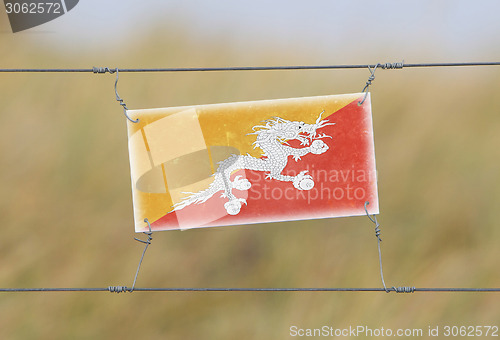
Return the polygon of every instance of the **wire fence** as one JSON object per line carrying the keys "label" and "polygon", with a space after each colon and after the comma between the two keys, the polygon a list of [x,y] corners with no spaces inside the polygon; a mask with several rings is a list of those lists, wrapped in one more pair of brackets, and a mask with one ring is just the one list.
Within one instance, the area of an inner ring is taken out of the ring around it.
{"label": "wire fence", "polygon": [[[371,217],[366,210],[369,219],[376,225],[375,229],[378,245],[381,278],[384,287],[378,288],[236,288],[232,287],[226,288],[167,288],[145,288],[135,287],[137,276],[147,248],[151,243],[151,228],[149,233],[145,233],[148,237],[148,241],[136,240],[146,244],[136,272],[132,287],[122,286],[110,286],[103,288],[0,288],[0,293],[45,292],[109,292],[113,293],[138,292],[362,292],[411,293],[420,292],[424,293],[441,292],[500,293],[500,288],[418,288],[413,286],[409,287],[386,287],[383,276],[380,243],[380,228],[375,216]],[[0,69],[0,73],[92,73],[97,74],[116,73],[115,92],[118,79],[118,72],[195,72],[240,71],[305,70],[361,69],[370,69],[371,75],[363,91],[367,90],[374,78],[374,73],[377,68],[386,69],[418,68],[433,67],[466,67],[489,66],[500,66],[500,62],[471,62],[427,63],[408,63],[403,62],[392,63],[360,64],[330,65],[273,66],[214,67],[152,68],[114,68],[104,67],[82,68],[6,68]],[[120,96],[116,93],[118,101]],[[126,107],[122,104],[124,108],[126,113]]]}
{"label": "wire fence", "polygon": [[224,288],[181,288],[175,287],[153,288],[141,288],[137,287],[133,289],[123,286],[111,286],[104,288],[0,288],[0,292],[90,292],[110,292],[114,293],[131,292],[212,292],[382,292],[391,293],[389,292],[402,293],[429,292],[469,292],[473,293],[480,292],[495,292],[500,293],[500,288],[428,288],[406,287],[392,287],[388,289],[380,288],[236,288],[232,287]]}
{"label": "wire fence", "polygon": [[284,70],[322,70],[345,69],[362,69],[378,67],[384,69],[420,68],[431,67],[455,67],[478,66],[500,66],[500,62],[459,62],[437,63],[411,63],[398,62],[394,63],[357,64],[331,65],[307,65],[285,66],[247,66],[225,67],[191,67],[169,68],[114,68],[104,67],[82,68],[9,68],[0,69],[0,72],[21,73],[113,73],[117,70],[120,72],[206,72],[229,71],[261,71]]}

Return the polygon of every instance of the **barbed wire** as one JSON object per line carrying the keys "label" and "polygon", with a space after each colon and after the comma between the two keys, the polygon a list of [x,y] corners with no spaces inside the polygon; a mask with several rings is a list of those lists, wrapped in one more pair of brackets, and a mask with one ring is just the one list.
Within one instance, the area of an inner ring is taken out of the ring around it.
{"label": "barbed wire", "polygon": [[455,67],[478,66],[500,66],[500,62],[457,62],[435,63],[411,63],[398,62],[394,63],[357,64],[329,65],[313,65],[279,66],[246,66],[224,67],[190,67],[168,68],[127,68],[105,67],[81,68],[6,68],[0,69],[0,72],[21,73],[63,73],[67,72],[76,73],[112,73],[109,71],[130,72],[206,72],[229,71],[259,71],[282,70],[317,70],[340,69],[362,69],[379,67],[385,69],[419,68],[430,67]]}
{"label": "barbed wire", "polygon": [[[387,292],[385,288],[236,288],[232,287],[224,288],[178,288],[174,287],[156,288],[142,288],[136,287],[132,289],[125,286],[110,286],[105,288],[0,288],[0,293],[3,292],[112,292],[116,293],[127,292]],[[398,293],[433,292],[496,292],[500,293],[500,288],[428,288],[406,287],[394,287],[388,290]]]}

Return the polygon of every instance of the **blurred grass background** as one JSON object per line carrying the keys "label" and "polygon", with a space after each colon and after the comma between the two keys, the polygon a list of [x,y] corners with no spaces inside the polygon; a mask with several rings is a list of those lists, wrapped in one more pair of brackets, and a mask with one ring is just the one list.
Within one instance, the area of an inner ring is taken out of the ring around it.
{"label": "blurred grass background", "polygon": [[[134,241],[125,117],[113,96],[114,75],[72,74],[0,74],[0,146],[0,227],[0,287],[101,287],[131,284],[144,245]],[[500,144],[499,68],[494,67],[474,68],[378,70],[371,90],[382,224],[384,272],[388,286],[447,287],[496,287],[500,286],[498,209],[500,196],[498,148]],[[341,328],[360,325],[376,328],[424,328],[436,325],[499,325],[499,294],[452,293],[418,293],[403,295],[375,293],[139,293],[129,294],[91,293],[1,293],[0,298],[0,339],[11,339],[286,339],[291,325],[307,328],[329,325]],[[334,219],[155,233],[143,264],[137,286],[143,287],[381,287],[373,225],[366,217]],[[297,46],[285,51],[269,45],[253,60],[240,49],[234,49],[224,36],[201,43],[181,20],[154,24],[148,34],[115,49],[61,52],[37,42],[44,34],[10,34],[6,18],[0,15],[0,58],[2,67],[149,67],[314,64],[325,63],[326,58]],[[367,70],[336,71],[254,72],[154,74],[120,74],[119,93],[131,109],[360,92],[369,74]],[[326,64],[399,61],[392,53],[381,49],[343,59],[338,55]],[[431,61],[424,51],[406,62]],[[489,54],[482,60],[496,60]]]}

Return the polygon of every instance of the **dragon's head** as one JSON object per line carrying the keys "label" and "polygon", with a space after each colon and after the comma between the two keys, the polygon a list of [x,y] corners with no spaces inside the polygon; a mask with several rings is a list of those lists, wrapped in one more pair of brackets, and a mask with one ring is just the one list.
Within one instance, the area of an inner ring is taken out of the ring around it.
{"label": "dragon's head", "polygon": [[327,137],[331,138],[330,136],[323,134],[317,134],[317,130],[328,125],[334,125],[334,123],[328,123],[328,120],[322,120],[321,117],[324,111],[322,111],[314,124],[307,124],[303,122],[295,121],[291,121],[277,117],[264,121],[265,125],[258,125],[253,127],[254,132],[249,134],[254,134],[258,135],[256,143],[271,139],[276,139],[285,144],[287,141],[296,139],[300,141],[302,145],[307,145],[313,140]]}

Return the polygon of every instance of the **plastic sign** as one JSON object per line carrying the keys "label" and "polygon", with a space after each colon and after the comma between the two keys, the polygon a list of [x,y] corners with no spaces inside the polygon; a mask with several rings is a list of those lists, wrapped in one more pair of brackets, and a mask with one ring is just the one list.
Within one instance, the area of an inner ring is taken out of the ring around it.
{"label": "plastic sign", "polygon": [[166,230],[350,216],[365,215],[364,204],[368,200],[370,213],[378,213],[378,200],[370,96],[362,105],[358,104],[364,94],[350,94],[313,97],[139,110],[129,110],[128,115],[139,123],[128,122],[129,147],[135,226],[137,232],[147,231],[146,217],[150,222],[153,230]]}

